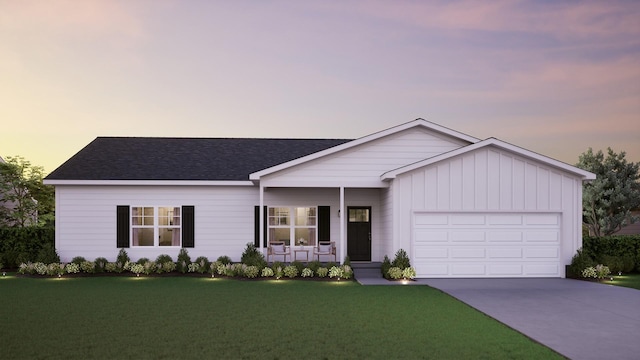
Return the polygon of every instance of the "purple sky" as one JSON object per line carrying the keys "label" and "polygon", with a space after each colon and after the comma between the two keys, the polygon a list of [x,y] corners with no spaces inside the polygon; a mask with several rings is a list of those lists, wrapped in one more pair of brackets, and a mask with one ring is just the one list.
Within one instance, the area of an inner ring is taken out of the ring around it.
{"label": "purple sky", "polygon": [[50,172],[97,136],[264,137],[356,138],[420,117],[478,138],[494,137],[574,165],[586,148],[625,150],[630,161],[640,161],[640,1],[176,1],[58,1],[0,0],[0,156],[21,155]]}

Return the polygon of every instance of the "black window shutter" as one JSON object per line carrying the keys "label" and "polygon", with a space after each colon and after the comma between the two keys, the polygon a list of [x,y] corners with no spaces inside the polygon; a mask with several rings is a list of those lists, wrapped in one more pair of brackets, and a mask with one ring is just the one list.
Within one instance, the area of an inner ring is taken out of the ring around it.
{"label": "black window shutter", "polygon": [[195,216],[194,211],[194,206],[182,206],[182,248],[193,248],[195,244],[195,231],[194,220]]}
{"label": "black window shutter", "polygon": [[[254,206],[254,244],[257,248],[261,248],[260,239],[260,220],[259,222],[260,214],[260,210],[259,206]],[[268,224],[267,225],[268,218],[268,210],[267,206],[264,206],[264,222],[263,226],[264,236],[265,242],[267,238],[267,234]]]}
{"label": "black window shutter", "polygon": [[117,248],[129,248],[130,244],[130,207],[127,205],[117,205],[117,229],[116,233],[117,239]]}
{"label": "black window shutter", "polygon": [[330,228],[330,206],[318,206],[318,241],[331,241]]}

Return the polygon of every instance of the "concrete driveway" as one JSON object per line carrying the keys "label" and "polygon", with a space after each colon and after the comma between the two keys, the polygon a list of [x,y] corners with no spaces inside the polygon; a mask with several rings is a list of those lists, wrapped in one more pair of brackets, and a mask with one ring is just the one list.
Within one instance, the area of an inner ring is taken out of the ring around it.
{"label": "concrete driveway", "polygon": [[452,296],[571,359],[640,359],[640,291],[638,290],[597,283],[567,279],[420,279],[415,282],[434,287]]}

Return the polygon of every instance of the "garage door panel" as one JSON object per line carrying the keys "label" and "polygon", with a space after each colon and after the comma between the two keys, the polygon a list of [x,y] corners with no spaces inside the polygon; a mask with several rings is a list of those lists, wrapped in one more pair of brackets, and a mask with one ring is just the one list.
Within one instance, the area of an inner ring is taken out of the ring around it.
{"label": "garage door panel", "polygon": [[489,258],[496,259],[521,259],[523,256],[523,251],[521,247],[504,247],[502,248],[489,248],[488,250]]}
{"label": "garage door panel", "polygon": [[522,242],[524,237],[522,231],[487,231],[487,240],[490,242]]}
{"label": "garage door panel", "polygon": [[452,264],[451,267],[452,271],[452,275],[463,276],[473,276],[486,275],[486,266],[483,264]]}
{"label": "garage door panel", "polygon": [[534,259],[557,259],[559,256],[559,249],[556,247],[530,247],[524,249],[525,258]]}
{"label": "garage door panel", "polygon": [[545,264],[524,264],[525,275],[534,276],[557,276],[559,273],[559,267],[558,263],[549,263]]}
{"label": "garage door panel", "polygon": [[451,236],[451,240],[455,242],[484,242],[486,233],[480,230],[474,231],[450,231]]}
{"label": "garage door panel", "polygon": [[416,258],[423,259],[440,259],[449,257],[449,252],[448,248],[426,247],[417,247],[415,250],[415,254]]}
{"label": "garage door panel", "polygon": [[486,258],[486,249],[482,248],[467,248],[451,247],[451,258],[456,259],[465,258],[463,259],[472,258]]}
{"label": "garage door panel", "polygon": [[450,225],[484,225],[486,221],[486,217],[483,215],[471,214],[473,215],[464,215],[451,215],[450,220]]}
{"label": "garage door panel", "polygon": [[560,230],[561,218],[559,213],[519,213],[513,214],[489,213],[458,213],[438,214],[416,212],[414,218],[412,237],[413,241],[412,249],[413,263],[419,277],[561,277],[560,254],[561,234]]}
{"label": "garage door panel", "polygon": [[419,230],[415,231],[414,241],[419,242],[417,243],[424,242],[430,243],[433,242],[449,242],[449,233],[446,231],[441,231]]}
{"label": "garage door panel", "polygon": [[531,231],[527,232],[525,238],[527,242],[559,242],[560,235],[558,230],[553,229],[551,230],[545,230]]}
{"label": "garage door panel", "polygon": [[489,266],[489,274],[495,276],[523,276],[523,266],[520,264],[494,264]]}

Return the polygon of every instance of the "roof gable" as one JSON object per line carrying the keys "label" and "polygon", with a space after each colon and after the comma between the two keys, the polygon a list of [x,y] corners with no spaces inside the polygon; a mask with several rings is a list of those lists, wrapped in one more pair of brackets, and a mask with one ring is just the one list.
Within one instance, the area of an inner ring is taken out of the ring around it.
{"label": "roof gable", "polygon": [[505,142],[495,138],[488,138],[488,139],[427,159],[404,166],[394,170],[382,174],[381,180],[386,181],[390,180],[401,174],[452,158],[456,156],[471,152],[480,148],[492,146],[517,154],[523,157],[535,160],[578,176],[585,180],[594,180],[596,175],[587,171],[565,163],[525,149]]}
{"label": "roof gable", "polygon": [[419,118],[413,121],[406,123],[381,131],[377,132],[349,142],[293,160],[259,171],[250,175],[250,180],[258,180],[263,176],[286,169],[317,159],[350,149],[360,145],[374,141],[390,135],[396,134],[405,130],[418,127],[433,131],[437,133],[457,139],[467,143],[477,143],[479,139]]}
{"label": "roof gable", "polygon": [[250,173],[336,146],[351,141],[346,139],[272,139],[238,138],[162,138],[140,137],[98,137],[46,177],[46,180],[201,180],[239,181],[247,180]]}

